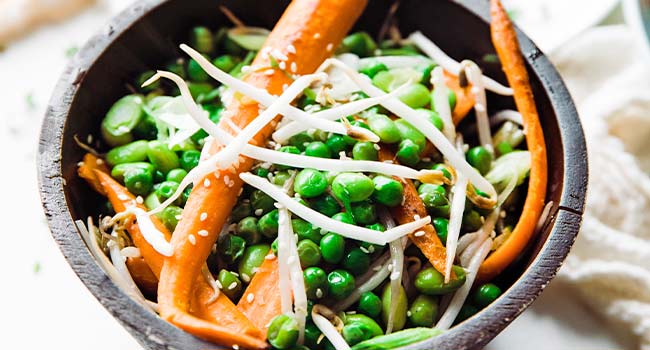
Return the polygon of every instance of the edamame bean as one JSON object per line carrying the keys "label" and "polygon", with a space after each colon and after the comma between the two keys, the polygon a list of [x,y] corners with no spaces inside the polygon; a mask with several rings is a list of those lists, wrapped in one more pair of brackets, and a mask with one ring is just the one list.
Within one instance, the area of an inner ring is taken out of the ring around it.
{"label": "edamame bean", "polygon": [[377,295],[372,292],[363,292],[360,297],[358,307],[358,311],[364,314],[374,318],[378,316],[381,312],[382,308],[382,304],[381,300]]}
{"label": "edamame bean", "polygon": [[345,241],[343,237],[335,233],[329,233],[322,237],[319,245],[321,253],[323,260],[331,264],[335,264],[339,262],[343,258],[344,254],[345,246]]}
{"label": "edamame bean", "polygon": [[389,350],[399,348],[426,340],[439,335],[443,332],[437,329],[418,327],[420,328],[411,328],[389,334],[376,337],[362,342],[352,347],[351,350]]}
{"label": "edamame bean", "polygon": [[341,173],[335,177],[331,187],[333,195],[342,201],[359,202],[364,200],[370,197],[374,190],[374,185],[371,179],[360,173]]}
{"label": "edamame bean", "polygon": [[250,216],[243,219],[238,223],[236,232],[237,236],[241,237],[245,240],[248,245],[252,245],[257,243],[260,241],[261,237],[258,227],[258,219],[254,217]]}
{"label": "edamame bean", "polygon": [[243,286],[241,280],[234,274],[227,270],[223,269],[219,271],[218,280],[222,286],[221,290],[230,300],[234,302],[241,294],[243,290]]}
{"label": "edamame bean", "polygon": [[[407,314],[408,302],[404,288],[400,285],[396,306],[396,310],[392,320],[393,326],[393,330],[396,331],[402,330],[406,322]],[[389,314],[391,307],[391,284],[389,283],[384,287],[382,295],[382,319],[385,325],[388,324]]]}
{"label": "edamame bean", "polygon": [[401,137],[399,130],[393,121],[387,116],[383,114],[370,114],[367,119],[368,126],[369,126],[371,131],[376,134],[380,138],[381,142],[390,144],[400,141]]}
{"label": "edamame bean", "polygon": [[111,107],[102,121],[101,126],[101,133],[104,141],[110,146],[114,147],[126,144],[134,140],[131,132],[141,119],[144,113],[142,108],[144,101],[140,95],[128,95],[123,97],[119,100]]}
{"label": "edamame bean", "polygon": [[312,169],[303,169],[296,175],[294,183],[294,191],[305,198],[311,198],[316,197],[324,193],[327,188],[328,184],[326,177],[322,172]]}
{"label": "edamame bean", "polygon": [[212,52],[214,48],[214,42],[212,32],[208,28],[201,26],[192,29],[190,40],[190,45],[195,49],[200,52],[204,54],[208,54]]}
{"label": "edamame bean", "polygon": [[345,319],[345,323],[341,333],[343,337],[349,345],[353,345],[377,336],[383,335],[383,331],[379,325],[372,319],[365,315],[358,314],[354,315],[346,315]]}
{"label": "edamame bean", "polygon": [[404,88],[404,90],[400,93],[398,97],[401,101],[407,105],[412,108],[420,108],[425,106],[429,104],[431,99],[429,89],[423,85],[418,83],[415,83]]}
{"label": "edamame bean", "polygon": [[167,174],[171,170],[180,167],[180,162],[178,157],[175,153],[168,149],[167,145],[157,140],[148,142],[147,156],[149,160],[156,169],[161,171],[163,174]]}
{"label": "edamame bean", "polygon": [[153,175],[155,170],[153,166],[149,163],[143,162],[137,162],[133,163],[125,163],[117,165],[111,170],[111,176],[118,181],[124,183],[124,177],[127,172],[142,171],[147,171]]}
{"label": "edamame bean", "polygon": [[187,171],[181,168],[176,168],[178,169],[174,169],[170,170],[166,177],[167,182],[168,181],[172,181],[177,183],[181,183],[181,182],[185,177],[187,175]]}
{"label": "edamame bean", "polygon": [[274,317],[269,326],[267,333],[267,338],[269,342],[274,348],[281,349],[288,349],[296,345],[299,334],[298,324],[294,317],[284,314]]}
{"label": "edamame bean", "polygon": [[472,148],[468,151],[466,156],[468,163],[478,170],[483,176],[490,170],[492,161],[492,155],[486,148],[481,146],[476,147]]}
{"label": "edamame bean", "polygon": [[373,196],[374,200],[381,204],[385,205],[389,207],[393,207],[402,203],[404,190],[402,184],[394,179],[382,175],[378,175],[373,178],[374,190]]}
{"label": "edamame bean", "polygon": [[418,146],[421,150],[425,148],[426,144],[426,139],[424,135],[418,130],[409,123],[403,119],[399,119],[394,122],[399,131],[402,140],[406,140],[406,139],[410,140]]}
{"label": "edamame bean", "polygon": [[300,267],[304,268],[317,265],[321,259],[321,255],[320,250],[318,245],[309,239],[305,239],[298,242],[297,247],[300,263]]}
{"label": "edamame bean", "polygon": [[350,273],[345,270],[339,269],[333,271],[328,274],[328,288],[329,294],[337,300],[341,300],[345,298],[351,294],[355,287],[355,279]]}
{"label": "edamame bean", "polygon": [[322,268],[318,267],[307,267],[303,272],[304,279],[305,283],[306,292],[309,299],[319,299],[327,295],[328,290],[327,279],[327,274]]}
{"label": "edamame bean", "polygon": [[378,160],[378,151],[375,147],[374,143],[366,141],[362,141],[364,142],[359,142],[354,145],[352,152],[352,158],[355,160],[367,160],[374,161]]}
{"label": "edamame bean", "polygon": [[433,296],[436,295],[441,295],[449,293],[459,288],[465,283],[466,275],[464,269],[461,267],[453,265],[452,270],[456,274],[456,278],[449,281],[449,283],[444,283],[444,276],[432,267],[426,268],[420,271],[416,276],[414,284],[417,290],[424,294]]}
{"label": "edamame bean", "polygon": [[261,217],[258,222],[258,229],[261,234],[268,238],[272,238],[276,237],[278,233],[279,221],[279,214],[277,209],[274,209]]}
{"label": "edamame bean", "polygon": [[142,168],[138,169],[127,170],[124,174],[124,183],[129,192],[135,195],[143,196],[149,193],[153,187],[153,176],[152,172],[147,169]]}
{"label": "edamame bean", "polygon": [[472,299],[475,305],[481,308],[483,308],[487,306],[496,300],[502,293],[499,287],[492,283],[482,284],[478,289],[476,289],[473,294]]}
{"label": "edamame bean", "polygon": [[370,258],[369,254],[365,253],[359,248],[353,248],[346,254],[342,261],[342,267],[349,271],[354,275],[358,276],[366,272],[370,265]]}
{"label": "edamame bean", "polygon": [[257,270],[271,250],[270,245],[266,244],[256,244],[258,245],[253,245],[246,248],[242,257],[238,265],[238,271],[241,278],[245,282],[253,278]]}
{"label": "edamame bean", "polygon": [[279,186],[283,186],[287,180],[291,179],[291,173],[290,175],[288,171],[278,171],[273,174],[272,179],[272,183]]}
{"label": "edamame bean", "polygon": [[308,144],[305,149],[305,155],[314,157],[325,158],[331,158],[332,154],[328,146],[324,143],[320,141],[315,141]]}
{"label": "edamame bean", "polygon": [[106,160],[110,166],[114,166],[119,164],[128,163],[141,162],[147,160],[147,152],[148,142],[143,140],[139,141],[136,141],[120,146],[114,148],[109,151],[106,155]]}
{"label": "edamame bean", "polygon": [[417,327],[432,327],[436,316],[438,312],[438,301],[436,298],[426,295],[421,294],[413,301],[409,310],[408,317],[411,324]]}

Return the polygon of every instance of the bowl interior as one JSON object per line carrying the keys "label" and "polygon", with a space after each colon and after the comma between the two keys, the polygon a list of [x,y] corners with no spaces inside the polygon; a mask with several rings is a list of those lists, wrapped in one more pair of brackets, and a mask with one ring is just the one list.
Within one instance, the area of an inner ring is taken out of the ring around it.
{"label": "bowl interior", "polygon": [[[179,43],[187,42],[190,29],[199,24],[214,28],[230,24],[218,7],[225,5],[247,24],[272,28],[289,1],[215,0],[199,0],[189,1],[171,0],[142,2],[121,14],[103,32],[96,35],[78,55],[66,72],[55,92],[41,136],[40,166],[43,201],[54,235],[74,269],[99,300],[149,349],[163,349],[162,345],[150,339],[151,332],[162,330],[156,336],[181,348],[193,349],[202,347],[206,344],[151,315],[131,301],[98,270],[70,220],[94,216],[101,211],[104,201],[76,176],[76,165],[85,152],[72,140],[75,135],[85,141],[88,135],[98,136],[100,121],[114,101],[129,92],[128,85],[139,72],[158,69],[174,58],[184,57],[178,48]],[[520,36],[526,57],[548,149],[549,181],[547,200],[554,203],[549,218],[524,255],[498,278],[497,282],[507,291],[498,301],[450,332],[416,348],[446,347],[467,348],[484,345],[528,305],[554,275],[574,239],[582,211],[586,173],[582,132],[570,98],[557,74],[541,53],[524,36]],[[505,79],[499,66],[485,57],[494,53],[489,33],[486,4],[480,1],[413,0],[403,1],[396,15],[403,34],[419,29],[455,59],[471,59],[478,63],[488,75],[504,83]],[[355,27],[376,34],[393,0],[373,0]],[[488,98],[490,111],[515,107],[510,99],[490,94]],[[60,174],[64,180],[55,181]]]}

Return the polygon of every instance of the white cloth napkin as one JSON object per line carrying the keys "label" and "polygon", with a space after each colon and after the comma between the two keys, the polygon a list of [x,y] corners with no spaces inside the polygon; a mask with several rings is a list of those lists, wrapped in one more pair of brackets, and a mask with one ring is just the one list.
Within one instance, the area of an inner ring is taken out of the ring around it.
{"label": "white cloth napkin", "polygon": [[647,175],[650,165],[650,81],[650,65],[630,30],[624,25],[592,28],[556,52],[552,58],[568,86],[578,107],[587,140],[590,170],[587,205],[582,228],[574,247],[560,273],[558,278],[572,285],[582,300],[621,334],[638,338],[638,349],[650,349],[650,179]]}

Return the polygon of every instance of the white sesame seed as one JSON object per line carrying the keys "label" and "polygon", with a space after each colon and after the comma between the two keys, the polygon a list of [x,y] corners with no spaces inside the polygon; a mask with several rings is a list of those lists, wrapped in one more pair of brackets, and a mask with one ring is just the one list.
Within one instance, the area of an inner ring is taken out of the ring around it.
{"label": "white sesame seed", "polygon": [[116,197],[120,200],[125,201],[129,199],[130,198],[126,195],[124,194],[120,194]]}
{"label": "white sesame seed", "polygon": [[82,161],[81,161],[77,163],[77,166],[80,167],[84,166],[86,164]]}
{"label": "white sesame seed", "polygon": [[256,209],[254,212],[255,215],[257,216],[261,216],[263,213],[263,209],[259,208],[261,209]]}
{"label": "white sesame seed", "polygon": [[243,273],[241,275],[241,279],[245,282],[247,283],[250,282],[250,278],[247,274]]}
{"label": "white sesame seed", "polygon": [[181,220],[182,219],[182,215],[180,213],[179,215],[175,215],[175,219],[177,220]]}
{"label": "white sesame seed", "polygon": [[296,54],[296,49],[294,45],[293,44],[289,44],[287,47],[287,52],[294,54]]}
{"label": "white sesame seed", "polygon": [[209,235],[207,234],[209,234],[207,230],[200,230],[196,233],[200,236],[205,237]]}
{"label": "white sesame seed", "polygon": [[238,350],[240,349],[239,345],[235,344],[233,344],[232,347],[233,350]]}
{"label": "white sesame seed", "polygon": [[205,188],[206,186],[206,188],[210,186],[211,184],[210,180],[207,178],[205,178],[203,184]]}
{"label": "white sesame seed", "polygon": [[321,288],[317,288],[316,293],[316,297],[318,298],[322,298],[323,294],[323,290],[322,292]]}
{"label": "white sesame seed", "polygon": [[230,273],[237,277],[239,277],[239,274],[238,273],[234,271],[230,271]]}
{"label": "white sesame seed", "polygon": [[374,245],[370,245],[368,248],[368,252],[370,253],[374,253],[375,251],[375,247]]}
{"label": "white sesame seed", "polygon": [[200,221],[202,221],[202,222],[206,220],[208,215],[208,214],[204,212],[200,214]]}
{"label": "white sesame seed", "polygon": [[136,203],[141,204],[145,201],[144,200],[141,196],[137,196],[136,199]]}
{"label": "white sesame seed", "polygon": [[326,48],[326,49],[329,53],[330,50],[331,52],[333,48],[333,44],[331,43],[329,43]]}
{"label": "white sesame seed", "polygon": [[224,184],[228,184],[230,181],[230,177],[227,175],[225,175],[223,179],[224,183]]}
{"label": "white sesame seed", "polygon": [[278,65],[280,69],[285,70],[286,68],[286,63],[285,61],[281,61]]}
{"label": "white sesame seed", "polygon": [[188,237],[189,242],[193,245],[196,245],[196,239],[194,235],[192,234],[191,233]]}
{"label": "white sesame seed", "polygon": [[359,247],[359,248],[363,253],[368,254],[369,252],[370,251],[366,248],[362,246]]}
{"label": "white sesame seed", "polygon": [[414,220],[419,220],[422,218],[417,214],[416,214],[413,216]]}
{"label": "white sesame seed", "polygon": [[425,235],[425,232],[421,230],[414,233],[415,238],[416,237],[420,237]]}
{"label": "white sesame seed", "polygon": [[250,65],[246,65],[241,68],[241,72],[246,73],[250,71],[251,69]]}
{"label": "white sesame seed", "polygon": [[267,260],[271,260],[275,259],[276,256],[273,254],[269,254],[265,256],[266,261]]}
{"label": "white sesame seed", "polygon": [[91,144],[93,142],[93,138],[92,134],[88,134],[90,135],[87,135],[87,139],[86,140],[88,144]]}
{"label": "white sesame seed", "polygon": [[272,56],[278,60],[284,61],[288,60],[288,57],[278,49],[276,48],[270,52],[271,56]]}
{"label": "white sesame seed", "polygon": [[314,39],[317,39],[321,37],[321,34],[319,33],[315,33],[313,36]]}
{"label": "white sesame seed", "polygon": [[276,71],[272,69],[269,69],[265,70],[263,74],[269,76],[273,75],[275,72]]}
{"label": "white sesame seed", "polygon": [[247,296],[246,300],[250,303],[252,303],[255,297],[256,296],[252,293],[249,293]]}
{"label": "white sesame seed", "polygon": [[236,282],[232,282],[228,287],[228,290],[232,290],[236,288],[237,287],[237,283]]}
{"label": "white sesame seed", "polygon": [[220,281],[219,280],[215,280],[215,284],[219,289],[223,289],[223,287]]}
{"label": "white sesame seed", "polygon": [[407,317],[411,317],[412,316],[412,312],[411,311],[407,311]]}
{"label": "white sesame seed", "polygon": [[287,84],[283,84],[282,89],[284,91],[290,86]]}
{"label": "white sesame seed", "polygon": [[104,160],[103,160],[99,158],[97,159],[96,160],[96,164],[99,165],[100,165],[104,164]]}
{"label": "white sesame seed", "polygon": [[292,62],[290,66],[291,72],[295,73],[296,71],[297,73],[297,66],[296,62]]}
{"label": "white sesame seed", "polygon": [[374,145],[373,143],[373,147],[377,150],[379,151],[380,150],[380,146],[379,145],[375,143]]}

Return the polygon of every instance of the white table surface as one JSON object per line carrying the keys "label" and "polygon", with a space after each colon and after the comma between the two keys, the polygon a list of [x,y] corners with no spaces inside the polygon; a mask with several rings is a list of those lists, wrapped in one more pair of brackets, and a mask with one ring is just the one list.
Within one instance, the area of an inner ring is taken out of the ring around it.
{"label": "white table surface", "polygon": [[[0,54],[0,146],[4,166],[0,174],[5,200],[0,202],[0,218],[3,223],[0,245],[4,250],[0,255],[0,272],[5,283],[0,284],[0,349],[76,349],[111,350],[141,349],[135,341],[92,296],[72,271],[55,244],[45,223],[38,193],[35,161],[40,123],[51,92],[67,60],[66,51],[71,48],[81,46],[88,37],[102,26],[120,5],[106,2],[86,11],[79,16],[65,23],[44,28],[13,44]],[[568,296],[566,287],[552,283],[541,298],[486,348],[493,350],[504,349],[615,349],[630,348],[627,344],[617,342],[605,326],[576,300]]]}

